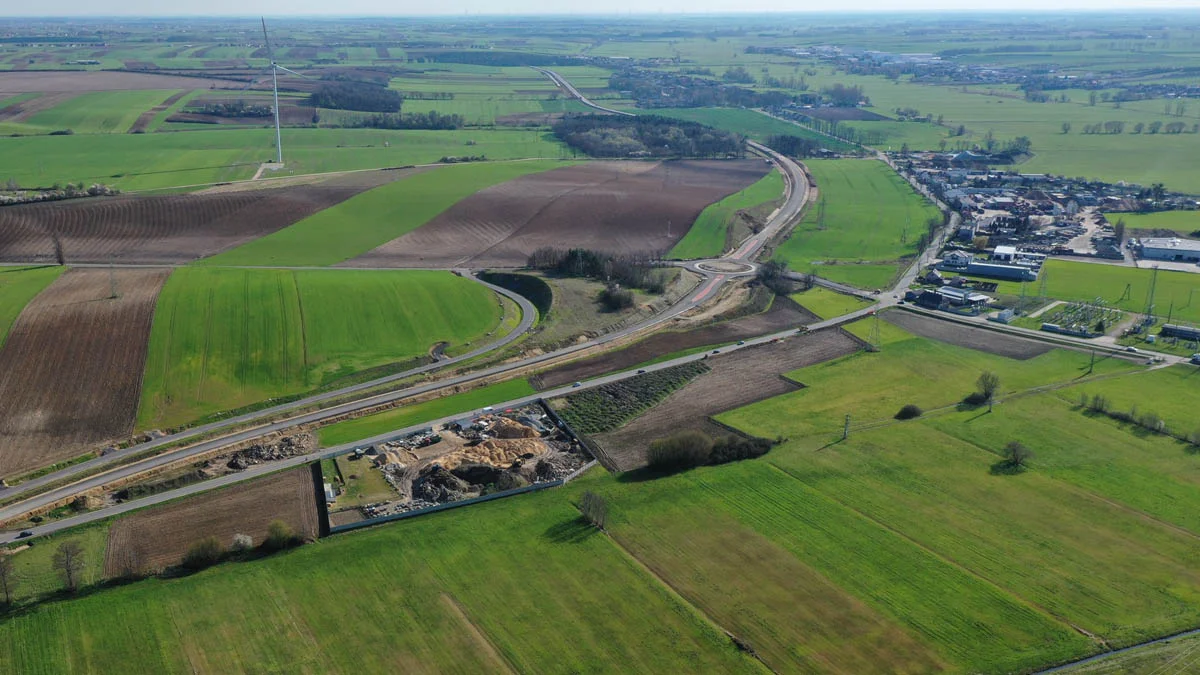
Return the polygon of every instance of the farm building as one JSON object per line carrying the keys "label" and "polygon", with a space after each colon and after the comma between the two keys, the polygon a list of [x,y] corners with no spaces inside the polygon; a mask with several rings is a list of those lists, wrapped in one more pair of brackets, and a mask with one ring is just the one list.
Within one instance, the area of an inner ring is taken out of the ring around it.
{"label": "farm building", "polygon": [[1174,337],[1186,340],[1200,341],[1200,328],[1171,324],[1164,324],[1160,332],[1161,337]]}
{"label": "farm building", "polygon": [[1145,238],[1140,241],[1140,256],[1145,259],[1171,261],[1200,262],[1200,241],[1177,238]]}
{"label": "farm building", "polygon": [[953,267],[964,268],[973,260],[973,256],[969,252],[963,251],[951,251],[946,253],[943,259],[943,265],[947,267]]}

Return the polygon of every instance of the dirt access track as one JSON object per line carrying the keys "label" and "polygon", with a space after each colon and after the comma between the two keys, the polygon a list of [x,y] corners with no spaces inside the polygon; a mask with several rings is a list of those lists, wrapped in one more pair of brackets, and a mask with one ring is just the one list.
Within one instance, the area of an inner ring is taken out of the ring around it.
{"label": "dirt access track", "polygon": [[175,195],[97,197],[11,206],[0,209],[0,262],[56,263],[55,236],[60,242],[66,263],[176,264],[207,257],[278,230],[376,186],[413,174],[411,170],[356,173],[307,185]]}
{"label": "dirt access track", "polygon": [[761,160],[689,161],[660,162],[592,162],[524,176],[480,191],[451,207],[425,225],[342,265],[354,267],[517,267],[525,264],[530,253],[539,247],[584,248],[622,254],[648,254],[666,251],[682,238],[705,207],[757,181],[772,168]]}
{"label": "dirt access track", "polygon": [[536,376],[531,380],[538,389],[556,388],[572,382],[626,369],[662,356],[702,346],[721,344],[780,331],[815,321],[816,317],[790,299],[782,296],[776,297],[767,311],[721,322],[686,331],[666,331],[655,334],[626,348],[569,363]]}
{"label": "dirt access track", "polygon": [[115,521],[109,532],[104,563],[104,578],[151,573],[179,564],[189,548],[198,541],[214,535],[228,549],[236,534],[249,535],[256,547],[265,540],[270,522],[280,520],[289,525],[297,535],[306,539],[314,539],[320,534],[316,484],[311,466],[302,466],[272,475],[155,508],[143,510]]}
{"label": "dirt access track", "polygon": [[918,336],[1018,360],[1026,360],[1051,351],[1054,346],[1041,342],[1005,334],[983,328],[974,327],[900,310],[883,312],[880,316],[889,323]]}
{"label": "dirt access track", "polygon": [[612,470],[627,471],[645,466],[648,446],[654,440],[684,430],[700,430],[717,436],[732,433],[709,420],[711,416],[798,389],[802,386],[783,377],[785,373],[852,353],[863,347],[862,342],[837,327],[788,338],[776,343],[738,350],[727,355],[708,358],[707,363],[711,369],[619,429],[592,437],[600,451],[602,463]]}
{"label": "dirt access track", "polygon": [[[19,316],[0,352],[0,475],[9,477],[81,455],[101,444],[130,435],[134,423],[156,298],[170,271],[164,270],[94,270],[69,270],[30,302]],[[118,298],[110,298],[114,282]]]}
{"label": "dirt access track", "polygon": [[221,88],[241,89],[245,84],[230,80],[114,71],[0,71],[0,95],[6,94],[44,92],[72,92],[79,93],[101,91],[188,89],[186,90]]}

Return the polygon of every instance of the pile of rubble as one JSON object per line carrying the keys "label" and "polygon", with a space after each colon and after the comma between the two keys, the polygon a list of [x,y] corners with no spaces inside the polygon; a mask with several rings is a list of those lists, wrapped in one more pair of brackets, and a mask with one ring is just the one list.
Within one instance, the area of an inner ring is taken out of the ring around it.
{"label": "pile of rubble", "polygon": [[316,441],[312,434],[306,433],[300,433],[294,435],[281,437],[273,441],[259,442],[218,459],[224,461],[225,467],[233,471],[241,471],[251,466],[271,461],[277,461],[311,453],[316,447]]}

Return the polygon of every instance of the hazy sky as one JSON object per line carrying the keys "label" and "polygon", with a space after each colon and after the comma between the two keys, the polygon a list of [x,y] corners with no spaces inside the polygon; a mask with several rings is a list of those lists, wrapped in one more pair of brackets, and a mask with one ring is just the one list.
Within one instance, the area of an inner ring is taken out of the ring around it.
{"label": "hazy sky", "polygon": [[799,0],[590,0],[440,0],[436,2],[404,0],[189,0],[165,3],[160,0],[124,0],[119,3],[101,3],[94,0],[59,0],[46,4],[2,0],[0,4],[0,16],[171,16],[188,15],[219,16],[264,15],[271,16],[334,15],[343,16],[379,15],[392,16],[484,14],[559,14],[582,13],[626,14],[753,12],[910,11],[948,10],[952,11],[1023,12],[1055,10],[1188,9],[1200,8],[1200,0],[1002,0],[998,2],[977,2],[958,0]]}

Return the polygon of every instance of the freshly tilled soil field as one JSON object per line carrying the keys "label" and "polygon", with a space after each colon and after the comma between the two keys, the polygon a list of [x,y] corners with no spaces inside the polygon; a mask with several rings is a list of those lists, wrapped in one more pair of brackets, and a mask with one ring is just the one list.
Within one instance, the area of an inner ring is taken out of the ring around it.
{"label": "freshly tilled soil field", "polygon": [[205,194],[100,197],[13,206],[0,209],[0,262],[56,262],[55,236],[60,242],[66,263],[180,263],[207,257],[278,230],[373,187],[406,175],[405,171],[356,174],[353,180],[323,182],[310,185]]}
{"label": "freshly tilled soil field", "polygon": [[348,266],[447,267],[462,265],[476,267],[512,267],[524,265],[530,253],[540,247],[583,248],[623,254],[649,254],[669,250],[687,231],[706,206],[760,179],[771,167],[758,160],[727,161],[595,162],[524,176],[481,191],[461,201],[421,227],[344,264]]}
{"label": "freshly tilled soil field", "polygon": [[204,538],[215,535],[226,548],[232,545],[234,534],[250,535],[255,546],[261,544],[272,521],[281,520],[289,525],[298,536],[308,539],[316,538],[320,532],[316,490],[311,467],[303,466],[260,479],[253,480],[153,509],[147,509],[117,520],[109,531],[104,564],[105,578],[155,572],[180,563],[190,546]]}
{"label": "freshly tilled soil field", "polygon": [[[169,273],[165,270],[128,270],[78,269],[67,272],[36,297],[21,313],[0,353],[0,475],[9,477],[80,455],[103,443],[127,436],[132,432],[156,298]],[[110,298],[114,286],[118,297]]]}
{"label": "freshly tilled soil field", "polygon": [[982,328],[977,328],[921,315],[912,312],[895,310],[880,314],[888,322],[918,336],[1018,360],[1026,360],[1050,351],[1053,346],[1040,342],[1003,334]]}
{"label": "freshly tilled soil field", "polygon": [[573,382],[632,367],[665,355],[701,346],[722,344],[796,327],[815,320],[815,316],[787,297],[777,297],[767,311],[718,323],[688,331],[668,331],[659,333],[617,351],[569,363],[541,374],[531,380],[538,389],[551,389]]}
{"label": "freshly tilled soil field", "polygon": [[615,431],[594,436],[593,440],[600,446],[603,461],[611,470],[626,471],[645,466],[647,449],[651,441],[679,431],[693,429],[716,435],[732,433],[709,420],[714,415],[798,389],[801,385],[783,377],[784,373],[849,354],[861,348],[861,343],[840,329],[826,329],[762,346],[739,350],[728,355],[712,357],[706,361],[711,370],[695,379],[644,414]]}

